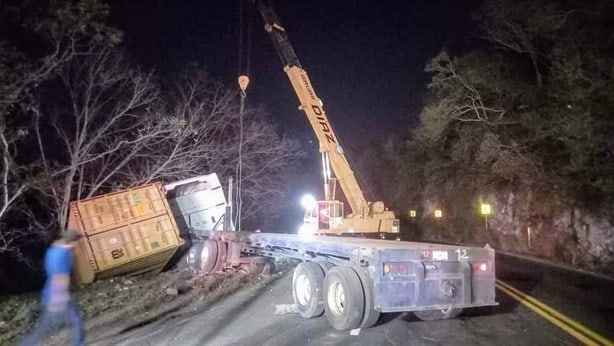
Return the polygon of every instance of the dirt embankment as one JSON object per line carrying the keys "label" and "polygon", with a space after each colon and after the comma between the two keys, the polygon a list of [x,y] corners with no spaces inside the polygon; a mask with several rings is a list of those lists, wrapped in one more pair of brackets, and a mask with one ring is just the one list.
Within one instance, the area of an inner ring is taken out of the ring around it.
{"label": "dirt embankment", "polygon": [[[181,266],[160,274],[146,274],[130,277],[121,277],[100,281],[77,287],[73,290],[73,297],[84,310],[87,342],[99,341],[154,321],[173,312],[187,307],[198,308],[211,303],[247,285],[264,282],[271,280],[291,270],[296,263],[294,260],[277,259],[274,268],[270,273],[261,273],[261,268],[253,267],[243,267],[207,274],[193,273],[186,267]],[[39,317],[38,293],[2,297],[0,301],[0,345],[13,344],[25,333],[33,328]],[[67,331],[60,331],[49,337],[48,345],[62,345],[67,343]]]}

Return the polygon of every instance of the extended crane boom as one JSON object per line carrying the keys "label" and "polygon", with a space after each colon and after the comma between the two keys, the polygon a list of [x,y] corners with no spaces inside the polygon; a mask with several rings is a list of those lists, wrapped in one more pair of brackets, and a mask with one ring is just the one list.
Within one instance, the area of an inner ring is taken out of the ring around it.
{"label": "extended crane boom", "polygon": [[[302,67],[285,30],[280,24],[277,16],[272,7],[270,0],[259,0],[258,4],[261,15],[265,23],[265,29],[268,33],[284,65],[284,69],[299,100],[300,104],[299,109],[304,111],[319,141],[319,149],[323,156],[325,187],[325,201],[317,201],[307,212],[305,219],[306,224],[316,226],[318,233],[397,233],[399,229],[399,223],[392,211],[388,211],[381,201],[371,203],[367,202],[350,166],[323,108],[323,103],[314,90],[307,73]],[[335,181],[338,181],[352,211],[347,217],[343,219],[343,203],[334,200]],[[331,177],[327,166],[329,162],[336,177]]]}

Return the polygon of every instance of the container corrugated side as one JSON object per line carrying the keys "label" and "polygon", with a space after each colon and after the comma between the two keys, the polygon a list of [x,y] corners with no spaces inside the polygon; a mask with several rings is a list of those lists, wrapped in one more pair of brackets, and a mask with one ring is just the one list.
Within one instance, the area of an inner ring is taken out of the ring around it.
{"label": "container corrugated side", "polygon": [[75,218],[75,226],[80,230],[87,230],[88,234],[92,234],[102,232],[122,226],[128,223],[135,223],[156,216],[168,214],[169,212],[168,204],[163,191],[161,184],[157,183],[153,183],[142,186],[103,195],[71,203],[71,217]]}
{"label": "container corrugated side", "polygon": [[[71,203],[71,212],[68,225],[69,229],[79,230],[83,236],[75,252],[75,267],[76,281],[80,283],[88,283],[95,280],[125,274],[136,274],[149,271],[160,271],[183,243],[179,235],[179,230],[163,192],[161,184],[155,183],[133,189],[127,190]],[[136,201],[136,203],[126,203],[126,201]]]}

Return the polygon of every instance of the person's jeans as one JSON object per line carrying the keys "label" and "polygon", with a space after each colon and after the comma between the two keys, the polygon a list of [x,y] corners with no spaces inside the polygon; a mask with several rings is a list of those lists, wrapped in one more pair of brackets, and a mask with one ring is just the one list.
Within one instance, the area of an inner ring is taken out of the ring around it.
{"label": "person's jeans", "polygon": [[37,345],[43,341],[51,330],[64,323],[70,325],[71,333],[71,345],[78,346],[84,345],[85,337],[85,332],[83,326],[82,313],[78,305],[72,302],[68,303],[66,310],[59,312],[49,312],[44,304],[41,317],[36,328],[21,341],[20,346],[30,346]]}

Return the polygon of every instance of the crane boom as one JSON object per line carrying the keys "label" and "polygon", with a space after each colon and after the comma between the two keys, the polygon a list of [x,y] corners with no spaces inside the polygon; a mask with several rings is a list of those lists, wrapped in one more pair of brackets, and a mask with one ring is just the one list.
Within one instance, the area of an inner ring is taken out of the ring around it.
{"label": "crane boom", "polygon": [[[259,0],[258,4],[261,15],[265,23],[265,28],[284,66],[284,71],[287,75],[300,102],[299,109],[305,112],[319,142],[319,150],[325,157],[325,162],[329,162],[349,205],[351,212],[343,222],[333,232],[339,233],[352,232],[398,232],[398,222],[393,213],[385,208],[383,202],[368,203],[362,191],[347,160],[343,149],[324,110],[322,101],[317,95],[307,73],[302,67],[285,29],[280,25],[279,20],[269,0]],[[328,178],[325,173],[325,193],[327,201],[333,195],[330,191]]]}

